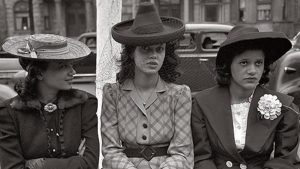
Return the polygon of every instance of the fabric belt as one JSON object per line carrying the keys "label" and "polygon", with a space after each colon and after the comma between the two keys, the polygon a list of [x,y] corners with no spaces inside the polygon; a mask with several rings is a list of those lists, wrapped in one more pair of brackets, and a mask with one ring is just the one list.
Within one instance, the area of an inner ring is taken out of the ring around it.
{"label": "fabric belt", "polygon": [[130,157],[139,158],[143,158],[147,160],[148,161],[150,161],[153,157],[162,156],[168,155],[167,150],[168,150],[168,146],[162,147],[144,146],[145,147],[137,148],[126,148],[123,152],[128,156],[126,157],[132,158]]}

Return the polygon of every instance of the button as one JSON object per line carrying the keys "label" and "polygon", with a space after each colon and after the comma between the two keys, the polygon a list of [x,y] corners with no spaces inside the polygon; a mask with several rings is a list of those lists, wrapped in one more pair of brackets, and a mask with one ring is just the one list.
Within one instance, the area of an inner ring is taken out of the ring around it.
{"label": "button", "polygon": [[143,140],[146,140],[147,138],[144,134],[142,137]]}
{"label": "button", "polygon": [[50,131],[53,132],[55,130],[51,128]]}
{"label": "button", "polygon": [[240,164],[240,168],[243,169],[247,169],[247,166],[244,164]]}
{"label": "button", "polygon": [[56,152],[56,150],[54,149],[51,151]]}
{"label": "button", "polygon": [[59,137],[60,136],[59,133],[56,133],[56,136]]}
{"label": "button", "polygon": [[144,123],[143,126],[145,128],[149,127],[147,125],[147,124]]}
{"label": "button", "polygon": [[232,162],[230,161],[226,161],[226,166],[230,168],[233,166]]}

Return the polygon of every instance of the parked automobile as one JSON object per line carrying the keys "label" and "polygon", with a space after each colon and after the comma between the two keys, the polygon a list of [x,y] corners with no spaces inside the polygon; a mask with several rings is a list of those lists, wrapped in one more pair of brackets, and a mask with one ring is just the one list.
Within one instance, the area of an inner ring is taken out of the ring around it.
{"label": "parked automobile", "polygon": [[273,66],[272,75],[269,84],[269,88],[279,92],[293,96],[295,98],[294,102],[299,106],[300,106],[300,49],[297,49],[293,48],[283,56],[276,62],[275,62]]}
{"label": "parked automobile", "polygon": [[175,83],[181,84],[185,84],[189,86],[192,92],[196,92],[214,86],[216,83],[214,79],[215,75],[214,69],[216,56],[221,43],[226,39],[229,32],[233,27],[232,25],[218,24],[212,24],[203,23],[199,24],[186,24],[186,31],[183,36],[180,40],[178,45],[179,49],[176,51],[180,58],[180,65],[179,69],[182,74],[180,78]]}

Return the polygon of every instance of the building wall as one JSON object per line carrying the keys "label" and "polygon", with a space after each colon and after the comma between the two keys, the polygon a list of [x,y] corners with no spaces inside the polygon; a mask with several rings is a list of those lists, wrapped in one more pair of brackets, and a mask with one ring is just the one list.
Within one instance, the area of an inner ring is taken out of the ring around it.
{"label": "building wall", "polygon": [[5,1],[4,0],[0,0],[0,19],[1,17],[0,22],[1,27],[0,32],[0,44],[7,36],[7,22],[5,18],[6,18],[6,17]]}

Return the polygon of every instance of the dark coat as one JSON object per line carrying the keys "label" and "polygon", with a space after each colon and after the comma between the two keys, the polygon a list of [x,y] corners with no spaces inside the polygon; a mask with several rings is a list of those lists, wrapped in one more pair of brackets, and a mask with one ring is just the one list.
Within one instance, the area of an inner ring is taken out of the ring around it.
{"label": "dark coat", "polygon": [[[59,94],[57,103],[58,109],[48,116],[48,124],[46,127],[46,120],[43,121],[40,101],[35,100],[23,101],[17,96],[0,104],[0,159],[1,169],[23,169],[25,165],[26,160],[41,158],[45,158],[45,169],[95,169],[98,167],[99,151],[99,145],[97,125],[98,122],[96,113],[97,109],[97,99],[93,96],[83,91],[73,89]],[[85,145],[86,147],[83,157],[76,154],[82,138],[86,139]]]}
{"label": "dark coat", "polygon": [[[239,169],[245,167],[248,169],[261,169],[265,168],[276,169],[294,169],[293,164],[296,159],[298,144],[298,115],[292,102],[293,98],[283,94],[268,90],[260,86],[258,86],[254,94],[249,110],[245,147],[242,152],[238,152],[234,141],[233,124],[230,102],[230,95],[228,87],[217,87],[219,86],[203,91],[196,95],[193,100],[192,117],[192,131],[194,144],[195,162],[195,169]],[[280,116],[273,120],[261,119],[258,115],[257,109],[259,98],[265,94],[269,94],[276,95],[283,105]],[[269,159],[274,147],[275,142],[275,151],[274,158]]]}

